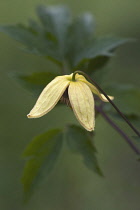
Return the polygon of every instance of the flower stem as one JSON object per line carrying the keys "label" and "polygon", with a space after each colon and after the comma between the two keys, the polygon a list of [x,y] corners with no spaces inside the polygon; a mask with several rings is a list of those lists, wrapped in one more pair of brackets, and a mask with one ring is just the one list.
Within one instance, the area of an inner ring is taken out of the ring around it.
{"label": "flower stem", "polygon": [[130,126],[132,130],[140,137],[140,133],[139,132],[130,122],[125,116],[114,103],[102,89],[98,84],[85,73],[81,71],[76,71],[73,73],[72,80],[75,80],[75,75],[78,73],[83,75],[84,76],[99,89],[108,100],[111,104],[116,110],[119,114],[126,122],[129,126],[129,128]]}
{"label": "flower stem", "polygon": [[114,129],[118,131],[118,132],[126,141],[135,152],[136,154],[140,155],[140,153],[139,149],[135,146],[130,138],[116,125],[108,116],[102,109],[102,108],[96,106],[96,109],[104,118]]}

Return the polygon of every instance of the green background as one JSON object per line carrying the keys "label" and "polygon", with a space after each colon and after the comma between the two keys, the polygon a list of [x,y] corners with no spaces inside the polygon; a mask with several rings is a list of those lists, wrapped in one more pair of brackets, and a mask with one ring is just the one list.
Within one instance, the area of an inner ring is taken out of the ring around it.
{"label": "green background", "polygon": [[[21,45],[4,34],[0,34],[0,96],[1,116],[0,141],[0,210],[18,210],[22,209],[29,210],[72,210],[126,210],[140,210],[140,165],[135,154],[120,136],[100,117],[96,121],[96,137],[95,142],[98,152],[98,159],[105,176],[101,178],[85,167],[79,157],[70,153],[64,144],[63,150],[52,173],[46,178],[41,187],[37,188],[35,193],[28,204],[24,205],[22,201],[22,186],[20,180],[24,163],[21,157],[22,152],[26,146],[34,136],[44,132],[48,129],[54,127],[62,127],[67,123],[77,122],[72,112],[66,107],[57,107],[48,114],[42,118],[34,120],[27,119],[26,116],[37,99],[24,89],[11,77],[13,72],[24,72],[28,73],[38,71],[45,71],[45,69],[52,69],[56,67],[51,63],[40,57],[26,54],[19,49]],[[136,38],[138,41],[121,47],[117,51],[117,55],[113,57],[108,65],[110,72],[106,79],[106,83],[110,83],[110,81],[115,81],[121,84],[130,83],[139,86],[140,70],[140,62],[139,58],[140,46],[139,40],[140,36],[140,25],[139,27],[140,15],[139,11],[140,5],[140,1],[134,0],[115,1],[111,0],[96,0],[76,1],[70,0],[60,1],[18,0],[0,0],[0,24],[26,23],[30,17],[36,18],[35,9],[38,4],[50,5],[65,4],[71,8],[74,15],[87,11],[91,12],[95,16],[97,23],[96,35],[114,34],[123,37],[129,37]],[[119,125],[131,135],[132,133],[125,123],[118,121]],[[137,122],[132,122],[137,126],[140,126]]]}

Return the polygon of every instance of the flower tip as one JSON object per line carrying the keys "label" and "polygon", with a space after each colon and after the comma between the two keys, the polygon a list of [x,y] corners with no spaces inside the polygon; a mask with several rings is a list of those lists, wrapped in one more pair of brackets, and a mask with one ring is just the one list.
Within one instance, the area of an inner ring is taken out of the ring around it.
{"label": "flower tip", "polygon": [[110,96],[108,97],[112,100],[114,100],[114,96]]}
{"label": "flower tip", "polygon": [[[101,95],[101,99],[105,102],[109,102],[107,98],[102,94],[99,95]],[[114,100],[114,96],[109,96],[108,94],[108,96],[110,100]]]}
{"label": "flower tip", "polygon": [[90,132],[94,131],[94,127],[87,128],[87,126],[85,129]]}
{"label": "flower tip", "polygon": [[32,118],[32,117],[29,113],[27,116],[28,118]]}
{"label": "flower tip", "polygon": [[94,131],[94,129],[89,129],[91,130],[87,130],[90,132]]}

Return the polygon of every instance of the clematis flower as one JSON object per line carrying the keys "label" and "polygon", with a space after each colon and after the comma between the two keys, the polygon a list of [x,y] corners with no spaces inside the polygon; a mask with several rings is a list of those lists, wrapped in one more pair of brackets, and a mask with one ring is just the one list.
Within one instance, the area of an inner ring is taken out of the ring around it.
{"label": "clematis flower", "polygon": [[[67,103],[68,101],[73,110],[75,115],[79,122],[86,130],[90,131],[94,130],[95,124],[95,115],[94,102],[94,98],[93,94],[95,94],[99,96],[102,101],[107,102],[108,102],[104,95],[100,93],[98,89],[96,87],[86,80],[84,76],[77,73],[75,76],[75,80],[73,82],[72,78],[73,74],[61,76],[58,76],[51,81],[44,89],[40,95],[36,103],[33,108],[27,116],[29,118],[38,118],[46,114],[53,109],[60,99],[64,99]],[[109,96],[110,99],[113,100],[113,96]]]}

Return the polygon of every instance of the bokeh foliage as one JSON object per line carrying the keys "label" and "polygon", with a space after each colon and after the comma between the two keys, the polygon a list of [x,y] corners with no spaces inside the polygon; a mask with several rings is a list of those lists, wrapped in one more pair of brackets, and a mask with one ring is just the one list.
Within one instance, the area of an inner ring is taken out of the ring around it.
{"label": "bokeh foliage", "polygon": [[[105,37],[95,37],[95,21],[91,14],[87,13],[77,17],[73,18],[69,9],[65,6],[53,7],[49,7],[39,6],[37,9],[37,14],[39,18],[39,21],[30,20],[28,26],[22,24],[1,26],[0,31],[4,32],[16,40],[22,43],[21,49],[28,53],[37,55],[49,59],[57,65],[56,73],[50,71],[50,69],[46,69],[46,72],[35,72],[31,74],[14,74],[14,77],[25,87],[37,95],[56,75],[68,74],[79,68],[89,74],[90,76],[98,79],[102,77],[104,69],[103,68],[114,54],[116,48],[131,40],[123,38],[107,36]],[[85,130],[77,126],[71,125],[63,130],[50,130],[40,136],[35,137],[24,152],[24,157],[30,157],[26,161],[22,181],[26,194],[30,194],[30,193],[34,187],[35,182],[39,175],[43,173],[48,174],[53,167],[62,146],[62,140],[67,139],[67,142],[70,149],[83,157],[85,165],[100,175],[102,175],[101,168],[100,170],[96,156],[96,150],[93,143],[93,139]],[[137,98],[140,94],[140,90],[135,87],[128,87],[127,85],[122,87],[116,85],[112,87],[105,87],[112,91],[112,94],[116,96],[116,101],[122,109],[123,112],[130,117],[132,116],[139,117],[139,107],[137,103]],[[111,113],[111,107],[109,106],[104,108]],[[119,97],[124,98],[119,101]],[[127,110],[126,107],[126,100],[127,102]]]}

